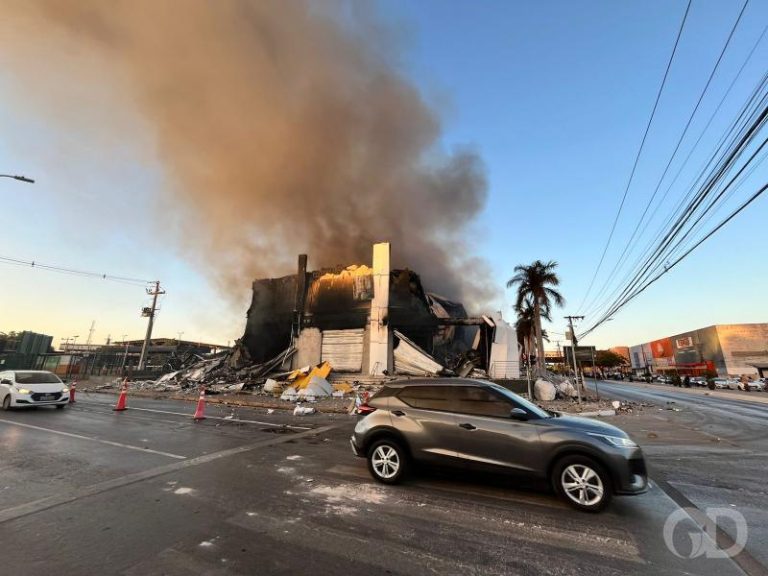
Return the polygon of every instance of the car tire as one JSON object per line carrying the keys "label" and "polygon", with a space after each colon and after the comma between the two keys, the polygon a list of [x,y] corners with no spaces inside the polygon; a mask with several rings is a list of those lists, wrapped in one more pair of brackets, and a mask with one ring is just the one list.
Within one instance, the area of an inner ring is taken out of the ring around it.
{"label": "car tire", "polygon": [[2,407],[3,410],[8,411],[11,409],[11,395],[9,394],[5,394],[7,395],[3,398]]}
{"label": "car tire", "polygon": [[67,405],[63,404],[58,404],[57,406],[56,404],[56,409],[62,410],[60,409],[62,409]]}
{"label": "car tire", "polygon": [[409,465],[407,452],[400,443],[392,439],[387,438],[382,440],[376,441],[369,449],[367,455],[367,460],[369,472],[376,481],[386,484],[394,484],[398,483],[404,479],[407,473]]}
{"label": "car tire", "polygon": [[611,499],[613,492],[610,476],[602,466],[594,460],[586,456],[574,455],[564,457],[556,463],[553,469],[551,480],[554,488],[560,497],[573,507],[581,511],[590,512],[599,512],[607,506]]}

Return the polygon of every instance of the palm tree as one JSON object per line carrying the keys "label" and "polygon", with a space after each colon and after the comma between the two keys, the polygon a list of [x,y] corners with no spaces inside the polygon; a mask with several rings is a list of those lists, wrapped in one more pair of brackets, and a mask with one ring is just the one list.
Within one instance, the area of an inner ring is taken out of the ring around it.
{"label": "palm tree", "polygon": [[515,275],[506,283],[508,289],[517,286],[517,295],[515,307],[519,314],[526,309],[526,304],[532,308],[532,316],[537,352],[537,365],[538,371],[541,375],[545,370],[544,350],[544,341],[541,323],[542,318],[549,319],[553,303],[559,307],[565,305],[565,299],[553,286],[559,286],[559,279],[555,271],[558,264],[554,260],[546,263],[537,260],[530,265],[517,265],[514,269]]}
{"label": "palm tree", "polygon": [[[518,342],[523,350],[523,356],[527,358],[536,351],[533,343],[535,340],[535,321],[534,306],[530,298],[526,298],[520,307],[514,307],[518,318],[515,324]],[[542,310],[542,318],[548,321],[552,321],[548,310]],[[546,330],[542,330],[542,338],[548,342],[550,341]]]}

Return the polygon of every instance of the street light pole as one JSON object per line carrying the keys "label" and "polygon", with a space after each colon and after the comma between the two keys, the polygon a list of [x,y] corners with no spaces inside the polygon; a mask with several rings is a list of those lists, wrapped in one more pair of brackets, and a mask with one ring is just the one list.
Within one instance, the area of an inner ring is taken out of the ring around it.
{"label": "street light pole", "polygon": [[35,183],[35,180],[21,175],[0,174],[0,177],[2,177],[14,179],[23,182],[33,184],[31,183]]}

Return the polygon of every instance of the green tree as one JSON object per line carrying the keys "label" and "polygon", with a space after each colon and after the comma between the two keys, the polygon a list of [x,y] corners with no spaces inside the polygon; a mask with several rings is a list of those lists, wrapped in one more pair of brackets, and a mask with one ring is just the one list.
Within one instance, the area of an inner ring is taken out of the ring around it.
{"label": "green tree", "polygon": [[517,265],[514,269],[515,274],[506,284],[507,288],[517,287],[517,294],[515,309],[519,311],[526,308],[527,301],[532,307],[535,340],[537,353],[537,367],[540,374],[545,371],[544,342],[541,320],[549,317],[553,303],[559,307],[565,305],[565,299],[554,287],[559,285],[559,279],[555,271],[558,264],[554,260],[546,263],[537,260],[530,265]]}
{"label": "green tree", "polygon": [[[523,355],[527,358],[535,352],[535,322],[534,307],[531,299],[527,299],[523,302],[521,307],[516,307],[517,320],[515,325],[516,329],[518,343],[522,349]],[[541,317],[548,321],[552,321],[548,312],[544,312]],[[547,341],[549,340],[546,330],[542,330],[542,338]]]}
{"label": "green tree", "polygon": [[599,367],[606,368],[613,368],[627,364],[626,358],[610,350],[597,350],[595,354],[595,362]]}

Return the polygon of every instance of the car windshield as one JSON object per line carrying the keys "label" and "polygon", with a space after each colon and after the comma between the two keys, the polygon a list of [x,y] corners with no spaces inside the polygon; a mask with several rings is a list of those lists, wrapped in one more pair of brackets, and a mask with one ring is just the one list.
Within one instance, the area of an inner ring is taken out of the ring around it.
{"label": "car windshield", "polygon": [[15,377],[16,383],[23,384],[33,384],[54,383],[59,384],[62,382],[55,374],[47,372],[16,372]]}
{"label": "car windshield", "polygon": [[497,391],[522,407],[539,418],[551,418],[552,416],[550,413],[524,398],[499,385],[491,385]]}

